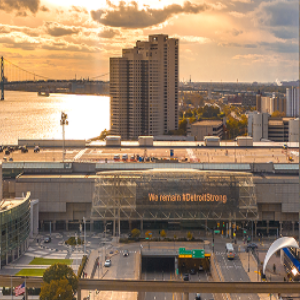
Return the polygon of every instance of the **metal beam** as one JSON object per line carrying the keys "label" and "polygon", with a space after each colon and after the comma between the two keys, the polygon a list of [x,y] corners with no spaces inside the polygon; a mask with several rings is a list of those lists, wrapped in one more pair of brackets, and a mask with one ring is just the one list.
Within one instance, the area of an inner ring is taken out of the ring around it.
{"label": "metal beam", "polygon": [[[177,292],[180,293],[184,292],[193,293],[201,292],[206,293],[298,293],[300,289],[300,282],[194,282],[172,281],[147,281],[125,280],[114,280],[80,279],[78,288],[81,290],[90,290],[113,291],[145,292],[168,292],[173,293]],[[1,286],[11,286],[11,283],[15,287],[21,284],[25,281],[25,277],[7,276],[0,276]],[[40,288],[43,281],[42,277],[27,277],[26,282],[27,288],[31,287]]]}
{"label": "metal beam", "polygon": [[0,100],[4,100],[4,60],[2,55],[1,60],[1,79],[0,77],[1,85],[1,98]]}
{"label": "metal beam", "polygon": [[97,289],[102,291],[107,290],[137,292],[168,292],[172,293],[176,292],[180,293],[184,292],[193,293],[201,292],[204,293],[298,293],[300,288],[300,282],[199,282],[159,281],[148,281],[114,280],[81,279],[79,282],[79,288],[89,290]]}

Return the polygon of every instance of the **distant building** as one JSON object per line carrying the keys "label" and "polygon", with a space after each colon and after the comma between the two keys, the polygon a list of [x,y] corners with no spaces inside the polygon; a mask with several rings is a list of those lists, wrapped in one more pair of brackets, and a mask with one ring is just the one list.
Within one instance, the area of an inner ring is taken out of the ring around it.
{"label": "distant building", "polygon": [[204,121],[199,121],[195,123],[191,124],[191,135],[195,137],[197,141],[203,141],[205,136],[217,136],[221,138],[222,140],[223,134],[223,124],[222,120],[202,120]]}
{"label": "distant building", "polygon": [[299,119],[287,118],[270,118],[270,115],[265,113],[261,114],[253,113],[248,115],[248,135],[253,137],[253,142],[258,142],[264,139],[276,142],[299,142]]}
{"label": "distant building", "polygon": [[137,139],[138,136],[145,135],[161,135],[165,134],[170,130],[174,130],[178,129],[178,69],[179,65],[178,58],[178,51],[179,43],[178,39],[168,38],[168,35],[159,34],[157,35],[150,35],[148,41],[137,41],[135,48],[122,50],[122,57],[110,58],[110,85],[111,107],[111,135],[121,135],[122,139]]}
{"label": "distant building", "polygon": [[288,87],[290,88],[286,88],[286,116],[289,117],[299,117],[299,87]]}
{"label": "distant building", "polygon": [[280,98],[274,95],[272,96],[274,97],[261,97],[261,95],[257,95],[256,99],[257,107],[258,107],[257,111],[259,111],[261,113],[267,113],[271,115],[276,111],[278,111],[281,113],[286,113],[285,106],[285,100],[284,98]]}

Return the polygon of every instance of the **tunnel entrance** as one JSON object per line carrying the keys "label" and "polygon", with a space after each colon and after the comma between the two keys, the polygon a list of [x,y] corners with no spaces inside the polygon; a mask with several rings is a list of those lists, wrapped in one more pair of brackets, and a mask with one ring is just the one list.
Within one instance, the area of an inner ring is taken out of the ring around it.
{"label": "tunnel entrance", "polygon": [[146,257],[142,257],[142,272],[145,273],[161,272],[170,273],[174,273],[175,271],[175,257],[152,257],[148,256]]}

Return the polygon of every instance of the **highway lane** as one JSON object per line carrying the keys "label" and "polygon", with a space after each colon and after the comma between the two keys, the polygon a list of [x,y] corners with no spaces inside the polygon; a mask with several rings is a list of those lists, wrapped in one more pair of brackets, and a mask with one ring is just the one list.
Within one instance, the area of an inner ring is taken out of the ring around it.
{"label": "highway lane", "polygon": [[[234,260],[228,260],[228,259],[224,250],[222,251],[218,250],[215,253],[216,260],[220,267],[224,280],[224,281],[229,282],[250,282],[248,275],[244,269],[242,263],[239,258],[237,254]],[[231,298],[231,300],[259,300],[259,298],[257,294],[230,294]]]}

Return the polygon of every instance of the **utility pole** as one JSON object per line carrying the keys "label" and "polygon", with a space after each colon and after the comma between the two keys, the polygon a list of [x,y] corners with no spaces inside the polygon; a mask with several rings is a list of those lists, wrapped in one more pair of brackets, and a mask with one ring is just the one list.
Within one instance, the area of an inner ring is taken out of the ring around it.
{"label": "utility pole", "polygon": [[0,77],[1,81],[1,99],[3,102],[4,98],[4,60],[2,55],[1,60],[1,79]]}

